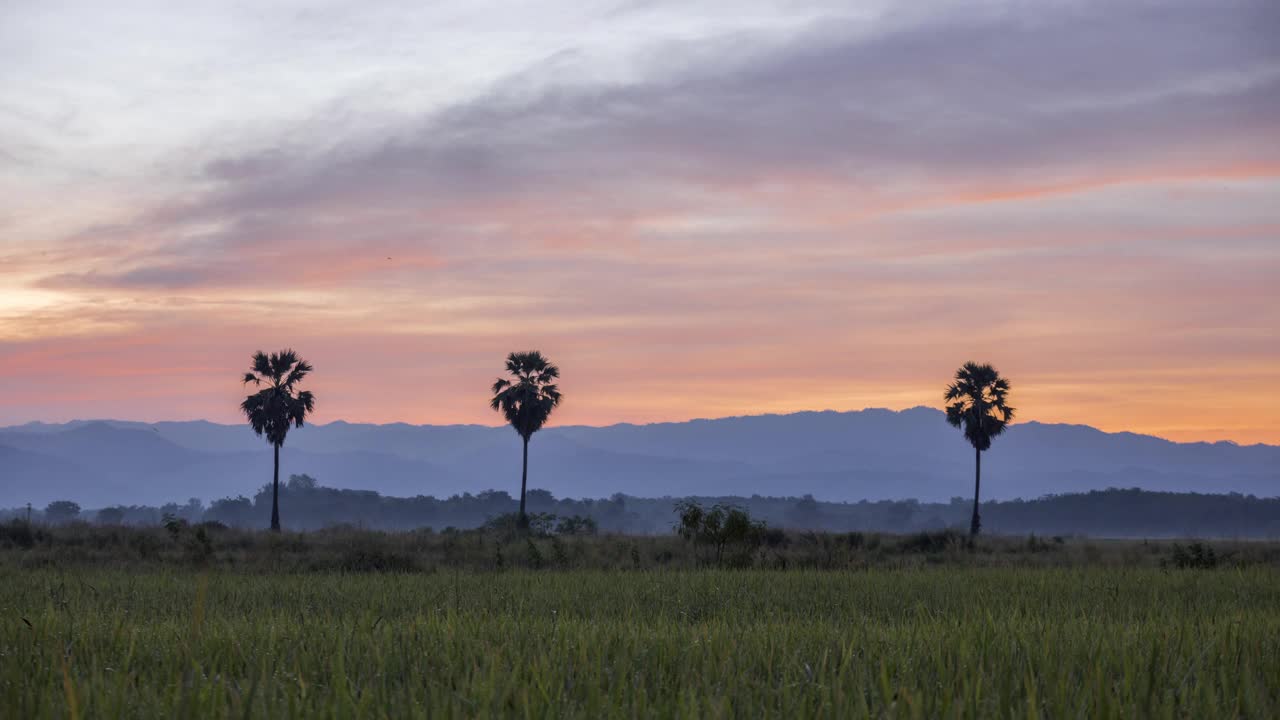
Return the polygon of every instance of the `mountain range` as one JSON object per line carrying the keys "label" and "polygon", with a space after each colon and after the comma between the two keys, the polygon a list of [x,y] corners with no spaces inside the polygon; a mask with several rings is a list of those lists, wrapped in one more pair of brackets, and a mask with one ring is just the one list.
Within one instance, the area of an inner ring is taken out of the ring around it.
{"label": "mountain range", "polygon": [[[550,427],[535,435],[530,448],[530,488],[544,488],[561,497],[724,495],[802,496],[838,501],[916,498],[927,502],[972,494],[974,452],[936,409],[919,407],[900,411],[808,412],[638,425]],[[100,420],[55,424],[33,423],[0,429],[0,507],[39,506],[56,499],[72,499],[87,507],[251,495],[272,477],[271,448],[247,427],[199,421],[146,423]],[[1087,426],[1027,422],[1012,426],[983,457],[983,498],[1010,499],[1116,487],[1280,496],[1280,446],[1176,442],[1130,433],[1106,433]],[[293,430],[281,455],[281,477],[305,473],[327,486],[371,490],[393,496],[433,495],[439,497],[488,489],[519,490],[520,439],[509,427],[354,424],[340,421]]]}

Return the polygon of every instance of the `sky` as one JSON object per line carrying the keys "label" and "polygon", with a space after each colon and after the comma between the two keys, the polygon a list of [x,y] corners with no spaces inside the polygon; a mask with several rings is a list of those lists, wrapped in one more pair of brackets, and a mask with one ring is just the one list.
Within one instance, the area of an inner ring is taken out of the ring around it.
{"label": "sky", "polygon": [[561,367],[565,397],[557,423],[602,424],[827,409],[939,407],[949,376],[966,360],[990,362],[1011,379],[1018,418],[1155,434],[1169,439],[1280,443],[1280,3],[1271,0],[858,2],[736,0],[585,2],[182,2],[6,0],[0,4],[0,424],[92,418],[235,421],[252,352],[292,347],[315,365],[316,421],[499,424],[487,396],[507,352],[539,348]]}

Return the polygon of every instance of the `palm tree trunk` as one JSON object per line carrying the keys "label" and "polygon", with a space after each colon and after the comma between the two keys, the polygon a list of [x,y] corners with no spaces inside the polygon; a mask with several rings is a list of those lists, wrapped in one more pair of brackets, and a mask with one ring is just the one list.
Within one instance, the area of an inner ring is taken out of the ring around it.
{"label": "palm tree trunk", "polygon": [[973,508],[970,531],[970,538],[971,540],[979,534],[980,528],[979,501],[981,466],[981,450],[975,449],[976,458],[975,473],[975,492]]}
{"label": "palm tree trunk", "polygon": [[274,445],[274,463],[273,486],[272,503],[271,524],[270,529],[274,532],[281,532],[279,512],[279,463],[280,445]]}
{"label": "palm tree trunk", "polygon": [[527,482],[528,450],[529,440],[526,436],[523,440],[523,463],[518,522],[520,528],[528,528],[528,519],[526,513],[526,496]]}

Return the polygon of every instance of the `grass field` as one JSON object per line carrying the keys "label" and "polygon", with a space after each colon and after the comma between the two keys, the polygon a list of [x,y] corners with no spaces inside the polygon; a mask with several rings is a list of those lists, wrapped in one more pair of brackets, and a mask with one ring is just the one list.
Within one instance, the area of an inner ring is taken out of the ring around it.
{"label": "grass field", "polygon": [[614,570],[273,574],[177,569],[21,569],[0,564],[0,715],[7,717],[682,717],[1275,717],[1280,716],[1280,574],[1271,566],[1187,570],[1111,567],[933,567],[852,571]]}

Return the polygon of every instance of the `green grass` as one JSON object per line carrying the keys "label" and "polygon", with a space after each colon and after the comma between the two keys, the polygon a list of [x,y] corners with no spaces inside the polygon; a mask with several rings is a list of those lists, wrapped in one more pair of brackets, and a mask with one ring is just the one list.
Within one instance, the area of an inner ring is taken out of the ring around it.
{"label": "green grass", "polygon": [[1051,568],[953,567],[852,571],[529,571],[391,574],[261,574],[177,569],[95,570],[20,569],[0,565],[0,717],[74,717],[760,717],[1280,717],[1280,574],[1265,565],[1204,571],[1105,567]]}

